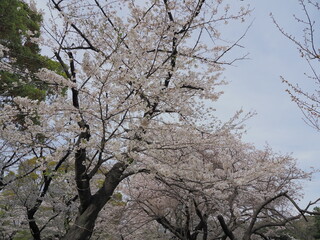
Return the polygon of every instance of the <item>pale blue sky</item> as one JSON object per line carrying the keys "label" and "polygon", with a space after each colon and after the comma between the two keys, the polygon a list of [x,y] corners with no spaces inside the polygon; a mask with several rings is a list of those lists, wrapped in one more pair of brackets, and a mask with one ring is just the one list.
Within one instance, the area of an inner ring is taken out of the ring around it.
{"label": "pale blue sky", "polygon": [[[230,115],[236,110],[241,108],[245,111],[256,111],[257,115],[246,122],[247,130],[244,140],[253,143],[258,147],[263,147],[267,142],[276,152],[291,153],[296,158],[303,169],[307,169],[312,166],[320,169],[320,151],[319,147],[320,133],[305,124],[302,119],[303,115],[285,91],[286,87],[280,80],[280,75],[294,83],[298,83],[310,87],[314,86],[308,81],[303,73],[309,71],[307,64],[304,60],[300,58],[296,47],[278,31],[269,14],[272,12],[278,23],[294,35],[301,36],[302,31],[293,18],[293,14],[303,15],[297,0],[271,0],[265,1],[259,0],[253,1],[245,0],[241,3],[249,3],[254,10],[246,24],[241,25],[228,31],[229,36],[240,36],[248,24],[254,21],[242,44],[250,54],[248,60],[237,62],[235,67],[228,67],[225,75],[230,84],[223,88],[225,92],[217,105],[217,113],[222,117]],[[300,204],[305,205],[309,201],[320,197],[320,175],[318,174],[312,181],[305,183],[305,199]],[[312,16],[319,18],[319,13],[313,12]]]}
{"label": "pale blue sky", "polygon": [[[239,52],[234,50],[233,54],[250,52],[249,60],[237,62],[234,67],[228,67],[224,75],[230,83],[222,88],[225,93],[216,105],[218,115],[222,118],[226,118],[241,108],[245,111],[256,111],[257,115],[246,122],[247,130],[244,140],[252,143],[261,149],[267,142],[276,152],[290,153],[298,159],[300,167],[307,169],[312,166],[320,168],[320,151],[319,147],[320,133],[305,124],[302,119],[302,114],[285,91],[285,85],[281,83],[280,76],[284,76],[288,80],[305,84],[304,72],[309,70],[306,62],[300,58],[295,46],[290,42],[278,31],[269,15],[271,11],[280,24],[291,33],[301,35],[301,30],[291,16],[295,13],[302,15],[301,8],[297,0],[246,0],[242,1],[236,0],[230,2],[234,4],[249,3],[254,10],[248,20],[244,24],[230,25],[225,31],[229,39],[235,39],[243,34],[249,24],[253,21],[252,26],[241,43],[246,48]],[[305,183],[305,199],[300,204],[304,205],[309,201],[320,197],[320,174],[311,182]],[[47,1],[41,0],[35,0],[43,10]]]}

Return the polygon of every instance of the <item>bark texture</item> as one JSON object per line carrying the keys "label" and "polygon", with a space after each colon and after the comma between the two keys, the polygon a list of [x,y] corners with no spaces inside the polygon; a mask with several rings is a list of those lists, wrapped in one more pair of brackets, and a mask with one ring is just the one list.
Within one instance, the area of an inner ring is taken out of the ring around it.
{"label": "bark texture", "polygon": [[63,240],[85,240],[90,239],[94,228],[96,219],[97,219],[98,215],[101,210],[111,197],[115,189],[119,184],[123,178],[122,179],[122,174],[126,167],[126,163],[118,162],[112,167],[110,171],[106,174],[104,183],[102,187],[92,196],[90,198],[86,203],[87,206],[84,208],[80,208],[79,214],[72,227],[68,231],[62,239]]}

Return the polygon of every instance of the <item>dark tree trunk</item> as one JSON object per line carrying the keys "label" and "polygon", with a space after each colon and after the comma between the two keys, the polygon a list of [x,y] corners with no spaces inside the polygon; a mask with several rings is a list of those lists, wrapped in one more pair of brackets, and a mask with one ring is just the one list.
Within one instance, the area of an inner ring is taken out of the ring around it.
{"label": "dark tree trunk", "polygon": [[78,216],[75,222],[71,228],[70,226],[70,228],[66,234],[62,239],[63,240],[85,240],[90,239],[91,236],[94,228],[95,222],[99,213],[101,209],[100,209],[93,203],[87,207],[87,209],[79,216]]}
{"label": "dark tree trunk", "polygon": [[126,167],[126,163],[119,162],[114,165],[106,175],[104,183],[102,187],[91,197],[89,201],[86,201],[86,207],[82,208],[80,205],[80,210],[77,218],[74,223],[70,228],[62,239],[63,240],[87,240],[91,238],[94,229],[95,223],[99,213],[107,202],[109,201],[115,189],[119,184],[123,178],[122,174]]}

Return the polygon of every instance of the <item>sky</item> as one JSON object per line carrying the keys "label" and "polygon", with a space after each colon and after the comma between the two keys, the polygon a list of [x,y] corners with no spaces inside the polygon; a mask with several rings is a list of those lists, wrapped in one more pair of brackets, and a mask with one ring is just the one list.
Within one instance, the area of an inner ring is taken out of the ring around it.
{"label": "sky", "polygon": [[[297,0],[231,0],[232,4],[250,4],[253,11],[245,23],[239,24],[230,24],[223,32],[227,39],[233,40],[239,38],[246,30],[252,21],[251,26],[245,37],[240,43],[245,49],[235,50],[231,56],[237,56],[237,54],[249,53],[248,59],[237,62],[232,66],[227,67],[223,77],[230,83],[220,89],[225,92],[215,106],[217,115],[222,119],[227,119],[236,111],[243,108],[244,112],[255,111],[257,114],[246,122],[247,133],[244,137],[244,141],[252,143],[258,148],[262,148],[267,144],[277,152],[284,153],[289,153],[296,158],[300,167],[307,171],[310,167],[320,168],[320,133],[304,123],[302,113],[292,101],[285,91],[286,87],[280,80],[281,75],[292,83],[297,83],[313,88],[312,84],[306,80],[304,73],[309,70],[306,62],[300,58],[296,47],[280,33],[270,17],[271,12],[280,25],[294,35],[301,36],[301,29],[293,18],[293,14],[302,15],[302,10]],[[310,201],[320,197],[320,174],[317,174],[312,181],[303,183],[305,196],[299,205],[304,206]],[[38,7],[44,9],[47,1],[37,0]],[[312,12],[310,16],[319,17],[316,12]]]}
{"label": "sky", "polygon": [[[244,23],[227,31],[229,38],[240,36],[252,21],[252,25],[241,43],[245,48],[242,52],[249,52],[248,60],[239,61],[233,66],[227,68],[224,75],[229,84],[223,87],[224,94],[216,105],[217,113],[221,118],[225,118],[241,108],[246,112],[255,111],[257,114],[246,122],[247,133],[244,137],[244,141],[252,143],[260,149],[267,144],[276,152],[292,154],[297,160],[299,165],[302,169],[307,170],[311,167],[320,168],[320,133],[306,124],[303,120],[303,114],[285,91],[286,87],[281,81],[280,75],[291,82],[310,88],[314,87],[313,82],[308,82],[304,73],[309,71],[308,65],[300,56],[295,45],[282,35],[273,22],[270,16],[271,12],[279,24],[290,33],[297,36],[301,36],[301,29],[294,19],[293,14],[302,15],[302,9],[297,0],[270,0],[266,1],[258,0],[253,1],[245,0],[241,3],[249,3],[254,10],[248,20]],[[320,174],[316,174],[312,181],[303,183],[305,196],[300,205],[305,206],[310,200],[314,200],[320,197]],[[319,18],[319,13],[312,12],[311,16]]]}

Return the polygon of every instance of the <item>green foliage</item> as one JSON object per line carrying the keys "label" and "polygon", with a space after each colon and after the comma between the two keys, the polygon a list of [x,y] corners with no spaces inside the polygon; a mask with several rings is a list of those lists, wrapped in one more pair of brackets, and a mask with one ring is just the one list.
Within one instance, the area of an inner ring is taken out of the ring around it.
{"label": "green foliage", "polygon": [[22,231],[17,232],[13,238],[13,240],[28,240],[32,239],[32,236],[30,232],[26,230],[20,230]]}
{"label": "green foliage", "polygon": [[[315,215],[317,216],[314,216],[314,223],[313,228],[314,226],[314,232],[313,236],[316,240],[320,239],[320,217],[319,215]],[[314,210],[316,212],[320,213],[320,209],[319,207],[315,207]]]}
{"label": "green foliage", "polygon": [[126,204],[123,200],[123,195],[119,192],[115,192],[112,196],[112,197],[109,203],[114,206],[125,206]]}
{"label": "green foliage", "polygon": [[9,49],[0,60],[9,63],[14,68],[14,73],[10,73],[5,71],[0,71],[0,96],[2,97],[2,101],[11,101],[12,98],[18,96],[27,97],[33,100],[38,100],[43,101],[48,96],[56,94],[53,88],[38,79],[34,74],[42,68],[47,68],[65,77],[65,74],[60,64],[45,56],[40,55],[40,48],[38,44],[33,41],[33,38],[38,38],[40,35],[40,29],[42,22],[42,15],[29,8],[27,4],[20,0],[0,0],[0,44]]}
{"label": "green foliage", "polygon": [[0,27],[0,43],[10,49],[7,57],[11,60],[14,58],[16,59],[15,65],[16,65],[25,69],[29,69],[30,71],[37,70],[38,66],[34,64],[40,64],[41,66],[41,61],[38,57],[40,50],[39,46],[31,41],[31,36],[29,36],[29,31],[33,33],[33,37],[39,37],[40,33],[40,28],[42,20],[42,16],[36,12],[32,11],[27,4],[19,0],[0,0],[0,16],[1,20]]}
{"label": "green foliage", "polygon": [[43,89],[39,88],[33,83],[32,82],[27,84],[21,79],[21,75],[15,73],[11,73],[2,71],[1,73],[0,71],[1,76],[0,95],[5,96],[12,96],[10,97],[16,96],[27,97],[33,100],[44,100],[46,96],[46,91]]}
{"label": "green foliage", "polygon": [[292,238],[286,235],[281,235],[278,237],[273,237],[272,240],[292,240]]}
{"label": "green foliage", "polygon": [[[272,238],[272,239],[279,240],[288,240],[292,239],[303,240],[320,240],[320,216],[306,216],[307,220],[307,221],[303,218],[300,219],[292,222],[290,224],[286,225],[286,229],[281,231],[280,233],[281,233],[279,237]],[[320,212],[320,208],[315,207],[314,210],[316,212]],[[291,238],[287,236],[291,236],[293,238]]]}

